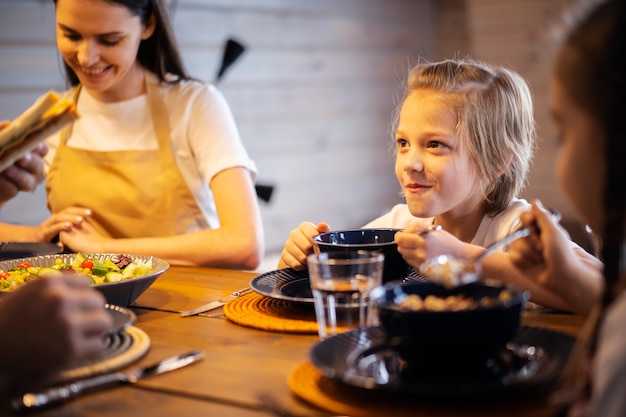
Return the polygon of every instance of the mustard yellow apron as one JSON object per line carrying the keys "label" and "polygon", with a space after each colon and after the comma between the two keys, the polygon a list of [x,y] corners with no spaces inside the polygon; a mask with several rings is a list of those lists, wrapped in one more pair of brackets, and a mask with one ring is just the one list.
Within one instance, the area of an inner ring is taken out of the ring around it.
{"label": "mustard yellow apron", "polygon": [[[170,236],[185,233],[191,224],[204,217],[176,164],[170,145],[170,131],[167,112],[163,104],[157,80],[152,74],[145,72],[145,81],[148,101],[159,149],[151,150],[94,151],[69,147],[67,142],[71,135],[71,126],[62,131],[59,146],[50,168],[46,183],[48,206],[52,213],[58,212],[71,205],[92,209],[92,222],[100,234],[114,238]],[[80,90],[80,85],[75,92],[77,101]]]}

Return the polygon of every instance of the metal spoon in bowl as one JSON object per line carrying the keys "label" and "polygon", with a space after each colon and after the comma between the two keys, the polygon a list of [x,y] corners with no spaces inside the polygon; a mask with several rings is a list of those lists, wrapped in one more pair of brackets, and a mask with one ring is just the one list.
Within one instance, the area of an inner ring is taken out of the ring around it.
{"label": "metal spoon in bowl", "polygon": [[[533,233],[537,233],[537,228],[534,226],[523,226],[507,236],[489,246],[480,254],[472,258],[468,259],[456,257],[452,255],[440,255],[425,261],[420,267],[420,273],[432,281],[441,285],[447,288],[451,288],[472,283],[478,280],[480,275],[480,262],[487,256],[517,239],[529,236]],[[552,218],[558,222],[561,217],[558,212],[551,210]]]}

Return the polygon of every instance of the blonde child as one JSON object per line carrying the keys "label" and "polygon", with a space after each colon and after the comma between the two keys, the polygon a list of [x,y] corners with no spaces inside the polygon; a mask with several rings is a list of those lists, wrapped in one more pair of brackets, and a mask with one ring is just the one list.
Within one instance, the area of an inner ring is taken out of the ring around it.
{"label": "blonde child", "polygon": [[[398,249],[408,263],[416,269],[428,258],[441,254],[451,254],[458,257],[469,258],[481,253],[485,247],[510,233],[519,226],[519,214],[529,207],[527,202],[517,198],[524,185],[536,145],[531,92],[522,77],[510,70],[469,59],[461,59],[430,63],[420,63],[410,71],[397,117],[395,133],[396,153],[395,173],[407,203],[394,206],[390,212],[364,226],[403,228],[396,236]],[[483,260],[483,276],[516,284],[531,291],[532,299],[538,303],[561,309],[572,309],[559,295],[547,291],[535,282],[524,278],[514,267],[506,253],[496,253]],[[329,230],[329,224],[304,222],[291,233],[281,255],[279,267],[303,268],[307,254],[313,250],[310,239],[315,234]],[[433,225],[441,225],[443,230],[426,234],[417,233]],[[588,262],[595,262],[592,256],[578,248],[577,253]]]}

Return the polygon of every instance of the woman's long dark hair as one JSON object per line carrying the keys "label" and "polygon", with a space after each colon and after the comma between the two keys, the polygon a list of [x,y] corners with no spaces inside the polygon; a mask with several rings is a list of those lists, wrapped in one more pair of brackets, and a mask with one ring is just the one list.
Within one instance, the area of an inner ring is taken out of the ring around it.
{"label": "woman's long dark hair", "polygon": [[[601,255],[604,265],[604,292],[583,333],[581,341],[590,356],[594,354],[599,330],[607,309],[624,290],[626,284],[623,249],[625,236],[626,210],[626,117],[626,55],[623,50],[626,43],[626,2],[622,0],[606,0],[598,3],[578,24],[567,37],[561,52],[562,58],[566,53],[569,59],[560,59],[556,69],[558,78],[574,101],[590,115],[604,130],[598,134],[597,146],[604,146],[606,166],[603,194],[604,208]],[[593,167],[581,167],[581,169],[593,169]],[[606,140],[603,144],[602,135]]]}
{"label": "woman's long dark hair", "polygon": [[[138,62],[145,68],[156,74],[160,82],[168,82],[166,75],[171,74],[175,76],[174,82],[191,79],[185,69],[172,32],[167,11],[160,0],[102,0],[111,3],[122,5],[127,8],[132,15],[140,17],[141,23],[146,26],[153,15],[155,22],[155,29],[153,34],[147,39],[141,41],[137,56]],[[79,84],[79,79],[71,68],[64,61],[64,66],[68,83],[72,86]],[[54,0],[55,6],[58,0]]]}

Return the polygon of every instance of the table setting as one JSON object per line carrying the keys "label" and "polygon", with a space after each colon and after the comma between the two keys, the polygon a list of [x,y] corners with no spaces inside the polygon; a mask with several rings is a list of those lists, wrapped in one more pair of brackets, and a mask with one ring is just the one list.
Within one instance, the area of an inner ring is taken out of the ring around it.
{"label": "table setting", "polygon": [[[297,302],[311,301],[308,291],[312,290],[320,341],[311,347],[308,360],[293,371],[288,378],[290,390],[297,396],[330,412],[349,415],[377,415],[392,410],[395,415],[412,415],[415,405],[406,399],[418,398],[445,401],[455,399],[461,401],[496,395],[516,395],[530,391],[542,393],[556,386],[575,342],[574,337],[552,330],[520,325],[522,312],[529,298],[529,293],[499,283],[481,282],[475,279],[450,285],[450,279],[443,279],[440,273],[433,282],[416,273],[414,278],[390,279],[390,275],[405,273],[406,264],[389,266],[381,250],[365,251],[361,243],[392,243],[394,231],[363,230],[326,233],[313,237],[316,253],[308,257],[308,271],[295,274],[281,272],[255,278],[251,286],[259,293]],[[351,310],[352,317],[342,329],[340,306],[357,302],[360,311]],[[492,250],[524,235],[518,232],[495,244]],[[364,237],[367,233],[378,234],[375,239]],[[446,266],[439,260],[439,273]],[[368,397],[367,407],[363,403],[363,397]],[[339,251],[334,245],[345,246]],[[390,398],[395,406],[388,406]]]}
{"label": "table setting", "polygon": [[[203,314],[222,306],[225,317],[237,324],[270,331],[280,331],[298,333],[316,334],[318,328],[314,308],[314,300],[309,269],[297,270],[290,268],[269,271],[255,276],[245,290],[245,296],[240,289],[224,299],[213,301],[193,309],[181,312],[181,316],[186,317],[196,314]],[[351,253],[355,251],[364,250],[380,252],[388,261],[383,264],[382,281],[400,280],[404,282],[423,281],[424,277],[414,271],[399,254],[393,238],[398,229],[352,229],[323,233],[313,238],[317,253],[334,252]]]}
{"label": "table setting", "polygon": [[[149,410],[151,415],[196,415],[200,412],[211,412],[226,416],[268,415],[331,416],[421,415],[425,416],[554,415],[548,398],[557,385],[582,322],[580,316],[525,310],[527,295],[522,292],[507,293],[500,301],[499,294],[511,289],[492,283],[476,283],[450,288],[428,281],[421,273],[407,267],[401,275],[385,276],[380,251],[354,247],[344,251],[316,250],[305,270],[281,269],[260,273],[213,268],[170,266],[152,257],[153,275],[145,288],[126,305],[107,304],[115,323],[106,352],[93,363],[82,364],[61,374],[52,388],[100,377],[116,382],[62,404],[36,413],[43,416],[76,413],[82,415],[135,415],[151,404],[162,404]],[[454,292],[476,299],[489,297],[493,305],[458,311],[424,311],[415,307],[413,296],[446,298]],[[476,365],[462,371],[464,359],[451,360],[459,352],[444,349],[442,345],[422,346],[420,340],[437,341],[451,325],[468,330],[446,332],[459,338],[447,341],[468,354],[465,359],[477,356],[477,342],[501,333],[494,348]],[[127,383],[119,373],[134,375],[166,359],[201,350],[205,359],[183,369]],[[485,323],[490,313],[495,318],[509,315],[508,321],[473,328],[467,323],[442,322],[441,316],[470,317],[470,321]],[[351,283],[349,298],[340,299],[346,281]],[[330,264],[343,263],[343,267],[330,273]],[[432,329],[424,324],[438,316]],[[492,331],[500,325],[507,330]]]}
{"label": "table setting", "polygon": [[[50,380],[48,389],[35,393],[27,393],[12,400],[12,407],[17,413],[52,405],[91,390],[111,385],[115,382],[125,382],[118,370],[137,361],[147,353],[151,344],[148,334],[134,325],[137,315],[128,307],[160,276],[169,269],[169,263],[161,259],[149,256],[103,253],[97,253],[85,255],[81,253],[67,253],[40,246],[33,248],[31,243],[26,246],[19,246],[20,250],[36,250],[41,255],[26,257],[12,256],[8,259],[0,262],[0,271],[4,280],[0,295],[11,292],[33,279],[38,279],[47,275],[68,273],[84,275],[106,299],[105,309],[111,316],[113,325],[105,335],[105,348],[99,355],[79,363],[61,371]],[[9,248],[17,248],[15,241]],[[23,254],[15,249],[14,254]]]}

